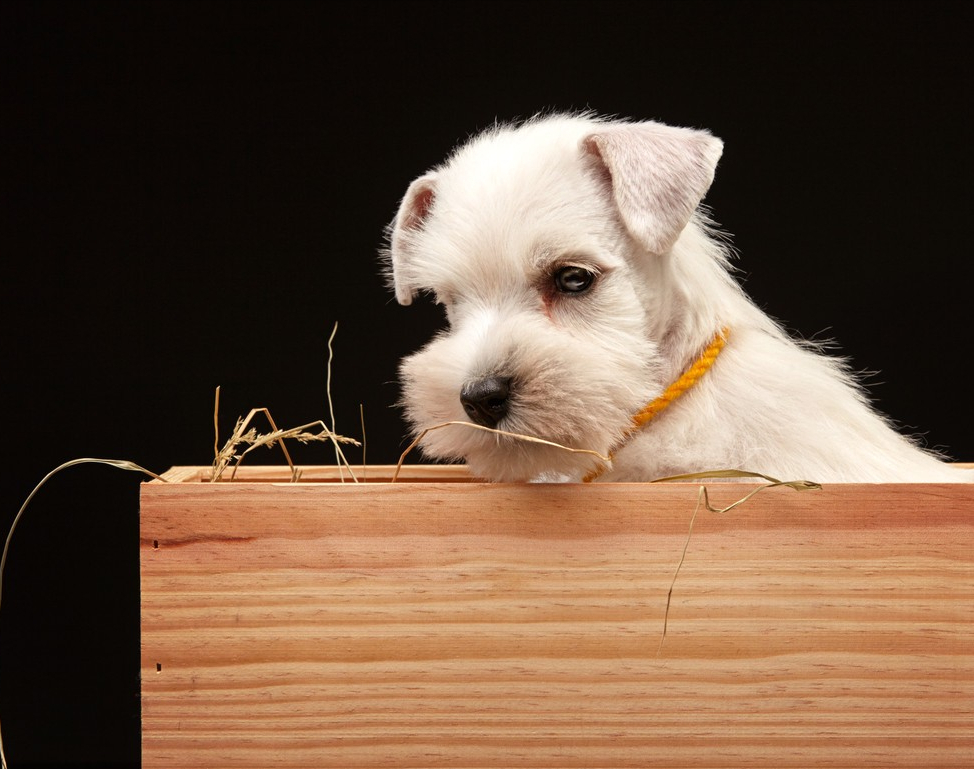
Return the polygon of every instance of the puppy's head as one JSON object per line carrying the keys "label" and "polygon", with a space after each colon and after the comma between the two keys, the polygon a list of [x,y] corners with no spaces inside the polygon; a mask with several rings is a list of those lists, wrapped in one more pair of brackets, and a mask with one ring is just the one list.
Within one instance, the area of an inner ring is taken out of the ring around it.
{"label": "puppy's head", "polygon": [[[712,181],[722,144],[708,133],[658,124],[608,121],[588,116],[552,116],[487,131],[460,148],[442,165],[412,182],[389,229],[388,263],[397,300],[408,305],[419,292],[429,292],[445,309],[450,328],[402,363],[403,404],[416,432],[446,421],[466,421],[606,454],[626,429],[633,413],[662,390],[666,373],[660,354],[661,315],[665,314],[665,262]],[[475,474],[494,480],[523,480],[541,477],[577,477],[591,467],[593,458],[456,425],[428,433],[421,447],[432,458],[465,460]]]}

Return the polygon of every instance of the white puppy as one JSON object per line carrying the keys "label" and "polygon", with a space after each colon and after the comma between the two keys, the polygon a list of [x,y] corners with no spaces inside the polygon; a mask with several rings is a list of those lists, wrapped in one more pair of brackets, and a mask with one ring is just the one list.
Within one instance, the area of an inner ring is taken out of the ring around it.
{"label": "white puppy", "polygon": [[441,165],[412,182],[389,229],[388,262],[397,300],[408,305],[419,291],[429,291],[445,308],[450,328],[401,364],[406,415],[417,432],[446,421],[467,421],[609,456],[611,461],[463,426],[431,430],[420,444],[430,458],[466,461],[474,474],[494,481],[557,480],[644,481],[678,473],[737,468],[787,479],[803,478],[823,482],[970,481],[974,474],[950,467],[893,430],[870,406],[842,363],[809,344],[796,342],[751,302],[729,273],[727,248],[698,208],[712,181],[723,143],[709,133],[650,122],[623,122],[586,114],[539,116],[520,125],[499,126],[472,139]]}

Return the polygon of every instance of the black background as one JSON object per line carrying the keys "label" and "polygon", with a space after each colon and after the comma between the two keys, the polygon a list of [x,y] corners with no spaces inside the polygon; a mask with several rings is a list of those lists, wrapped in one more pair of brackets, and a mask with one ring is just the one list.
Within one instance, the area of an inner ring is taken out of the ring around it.
{"label": "black background", "polygon": [[[971,26],[962,6],[942,3],[636,2],[22,3],[0,3],[0,189],[2,193],[0,388],[4,432],[0,516],[5,528],[36,482],[59,463],[82,455],[127,458],[158,472],[212,460],[214,387],[221,385],[222,434],[251,407],[267,406],[281,427],[327,417],[327,339],[336,321],[332,391],[338,431],[360,438],[359,405],[365,410],[369,462],[395,462],[406,431],[395,408],[397,361],[440,325],[435,307],[398,308],[385,288],[377,258],[384,231],[409,181],[437,162],[460,140],[491,123],[550,109],[581,109],[712,129],[727,145],[708,203],[739,249],[741,276],[756,302],[803,337],[834,337],[856,368],[878,372],[867,380],[880,408],[957,459],[974,460],[969,372],[971,317]],[[56,476],[34,501],[13,539],[0,616],[0,712],[7,755],[14,767],[46,762],[139,765],[138,475],[85,465]],[[300,463],[331,463],[328,448],[295,448]]]}

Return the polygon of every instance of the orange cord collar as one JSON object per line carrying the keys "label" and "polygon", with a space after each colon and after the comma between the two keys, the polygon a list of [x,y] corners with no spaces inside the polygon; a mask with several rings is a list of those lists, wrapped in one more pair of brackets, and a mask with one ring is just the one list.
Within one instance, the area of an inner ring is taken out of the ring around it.
{"label": "orange cord collar", "polygon": [[[691,388],[713,365],[725,345],[730,332],[726,326],[718,333],[696,361],[674,382],[660,395],[633,416],[632,423],[623,436],[623,440],[627,439],[635,432],[643,427],[687,390]],[[607,464],[591,472],[583,478],[583,482],[588,483],[598,478],[608,469]],[[616,452],[610,452],[610,460]]]}

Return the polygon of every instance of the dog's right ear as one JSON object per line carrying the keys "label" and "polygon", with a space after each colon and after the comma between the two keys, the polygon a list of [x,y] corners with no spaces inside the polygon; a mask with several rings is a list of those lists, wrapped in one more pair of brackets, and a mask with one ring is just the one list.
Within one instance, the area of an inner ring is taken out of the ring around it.
{"label": "dog's right ear", "polygon": [[393,283],[396,298],[400,305],[411,305],[417,289],[408,274],[408,259],[412,246],[412,240],[417,231],[422,229],[435,199],[436,181],[436,174],[431,172],[413,181],[408,188],[392,225],[391,230],[389,252]]}
{"label": "dog's right ear", "polygon": [[722,141],[705,131],[668,126],[660,123],[647,121],[638,123],[607,123],[583,139],[582,146],[598,163],[609,178],[614,201],[627,228],[651,253],[664,253],[672,247],[711,185],[723,145]]}

